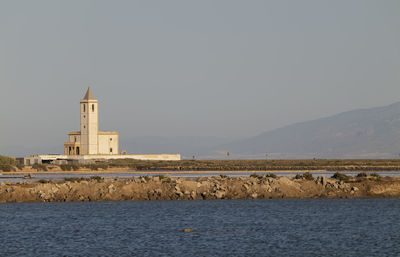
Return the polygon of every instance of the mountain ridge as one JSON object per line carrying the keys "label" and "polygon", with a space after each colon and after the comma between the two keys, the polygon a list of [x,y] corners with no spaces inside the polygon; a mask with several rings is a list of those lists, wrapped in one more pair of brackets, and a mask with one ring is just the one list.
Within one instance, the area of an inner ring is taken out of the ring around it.
{"label": "mountain ridge", "polygon": [[394,158],[399,156],[400,150],[400,101],[386,106],[359,109],[348,111],[317,119],[293,124],[261,133],[253,137],[222,145],[214,149],[214,153],[230,152],[232,157],[237,157],[268,158],[269,155],[272,158]]}

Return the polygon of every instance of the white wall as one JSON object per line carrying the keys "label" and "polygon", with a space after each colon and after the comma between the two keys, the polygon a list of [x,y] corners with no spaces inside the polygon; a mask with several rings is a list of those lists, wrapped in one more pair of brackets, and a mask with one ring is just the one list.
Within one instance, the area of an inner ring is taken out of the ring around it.
{"label": "white wall", "polygon": [[[110,154],[115,155],[119,154],[119,138],[118,134],[108,134],[102,135],[100,131],[99,138],[99,154],[109,155]],[[110,148],[112,148],[112,152],[110,152]]]}

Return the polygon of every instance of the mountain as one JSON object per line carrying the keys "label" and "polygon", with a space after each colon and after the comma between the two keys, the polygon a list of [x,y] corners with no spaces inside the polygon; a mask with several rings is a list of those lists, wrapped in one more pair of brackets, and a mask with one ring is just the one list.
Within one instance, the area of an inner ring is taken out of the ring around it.
{"label": "mountain", "polygon": [[342,158],[398,158],[400,151],[400,102],[383,107],[355,110],[339,114],[329,117],[306,122],[298,123],[263,133],[254,137],[231,143],[221,145],[213,149],[214,156],[223,156],[228,150],[231,154],[231,158]]}

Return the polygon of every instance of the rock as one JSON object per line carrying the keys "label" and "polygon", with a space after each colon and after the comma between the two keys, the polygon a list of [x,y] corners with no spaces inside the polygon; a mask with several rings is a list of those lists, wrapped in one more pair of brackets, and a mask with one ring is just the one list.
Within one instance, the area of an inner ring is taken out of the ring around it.
{"label": "rock", "polygon": [[195,191],[192,191],[190,194],[191,198],[194,199],[195,199],[197,195]]}
{"label": "rock", "polygon": [[194,230],[193,229],[189,229],[187,228],[182,231],[184,232],[194,232]]}
{"label": "rock", "polygon": [[186,190],[185,192],[184,190],[184,195],[190,195],[190,192]]}
{"label": "rock", "polygon": [[225,191],[217,190],[215,193],[216,198],[218,199],[222,199],[225,195]]}
{"label": "rock", "polygon": [[255,193],[251,194],[251,196],[254,200],[255,199],[258,197],[258,194],[254,192]]}
{"label": "rock", "polygon": [[113,186],[112,184],[108,186],[108,191],[110,194],[116,191],[115,186],[114,188],[114,184]]}
{"label": "rock", "polygon": [[351,188],[352,189],[350,190],[355,192],[359,190],[360,189],[354,186]]}
{"label": "rock", "polygon": [[327,179],[323,176],[318,176],[316,180],[316,184],[321,184],[319,185],[326,186],[327,184]]}
{"label": "rock", "polygon": [[296,182],[294,182],[288,178],[286,177],[280,177],[279,180],[279,184],[288,185],[292,185]]}
{"label": "rock", "polygon": [[247,184],[243,184],[242,188],[246,191],[250,190],[249,189],[249,186]]}
{"label": "rock", "polygon": [[154,182],[159,182],[160,180],[159,176],[154,176],[153,179]]}

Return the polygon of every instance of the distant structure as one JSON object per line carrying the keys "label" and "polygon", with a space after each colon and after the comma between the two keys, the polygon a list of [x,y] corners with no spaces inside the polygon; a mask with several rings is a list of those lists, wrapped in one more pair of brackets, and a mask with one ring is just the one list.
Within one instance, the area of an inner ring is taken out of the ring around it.
{"label": "distant structure", "polygon": [[68,142],[64,142],[64,155],[53,154],[45,155],[34,155],[24,158],[24,164],[27,165],[47,163],[61,164],[76,163],[91,163],[97,161],[116,159],[160,160],[181,160],[181,154],[128,154],[124,149],[119,154],[119,136],[118,132],[110,131],[99,131],[99,115],[98,100],[94,98],[92,91],[89,87],[84,97],[80,102],[80,131],[74,132],[70,132],[68,135]]}
{"label": "distant structure", "polygon": [[105,132],[99,131],[99,123],[98,100],[94,98],[92,91],[89,87],[84,97],[80,102],[80,132],[69,132],[69,141],[64,143],[64,155],[118,155],[119,151],[119,136],[118,132]]}

